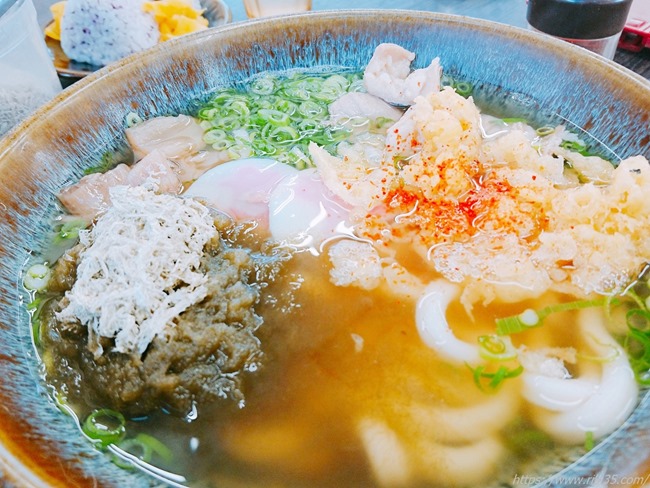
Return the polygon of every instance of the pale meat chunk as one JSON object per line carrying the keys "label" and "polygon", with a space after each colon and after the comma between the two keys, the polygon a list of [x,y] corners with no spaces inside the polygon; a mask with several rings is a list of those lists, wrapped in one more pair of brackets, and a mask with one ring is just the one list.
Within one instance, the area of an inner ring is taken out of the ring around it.
{"label": "pale meat chunk", "polygon": [[59,193],[58,197],[60,201],[69,213],[83,218],[87,220],[91,220],[99,213],[106,210],[110,204],[108,190],[112,187],[125,184],[131,168],[124,164],[120,164],[115,168],[105,173],[96,173],[85,176],[77,183],[64,189]]}
{"label": "pale meat chunk", "polygon": [[232,158],[227,151],[213,151],[203,140],[204,130],[195,119],[186,115],[174,116],[166,116],[153,118],[126,129],[125,133],[130,146],[134,153],[136,160],[141,159],[154,152],[158,152],[176,164],[176,172],[181,182],[190,183],[198,178],[208,170]]}
{"label": "pale meat chunk", "polygon": [[172,162],[159,150],[154,150],[132,167],[127,179],[128,186],[139,186],[148,181],[155,182],[158,192],[163,193],[180,193],[182,190],[182,185],[177,173],[177,166]]}
{"label": "pale meat chunk", "polygon": [[380,98],[367,93],[357,92],[351,92],[342,96],[330,104],[328,108],[331,117],[335,120],[339,120],[343,118],[365,117],[371,120],[375,120],[379,118],[385,118],[395,121],[399,120],[402,115],[402,111],[392,106]]}
{"label": "pale meat chunk", "polygon": [[69,213],[90,221],[110,207],[111,203],[109,192],[111,188],[118,186],[138,186],[148,183],[152,184],[159,193],[180,193],[182,186],[181,182],[175,170],[174,163],[170,162],[160,151],[155,151],[131,167],[121,164],[105,173],[96,173],[85,176],[77,183],[61,191],[57,197]]}
{"label": "pale meat chunk", "polygon": [[155,150],[159,150],[168,158],[173,159],[190,155],[199,151],[207,146],[203,139],[203,130],[196,120],[186,115],[181,115],[174,117],[170,116],[158,117],[142,122],[125,130],[127,139],[135,155],[137,161]]}
{"label": "pale meat chunk", "polygon": [[411,105],[416,97],[430,94],[439,90],[442,71],[438,58],[433,59],[428,67],[411,71],[410,66],[416,55],[396,44],[384,43],[377,46],[373,55],[364,72],[364,83],[368,93],[381,98],[389,103],[403,105]]}

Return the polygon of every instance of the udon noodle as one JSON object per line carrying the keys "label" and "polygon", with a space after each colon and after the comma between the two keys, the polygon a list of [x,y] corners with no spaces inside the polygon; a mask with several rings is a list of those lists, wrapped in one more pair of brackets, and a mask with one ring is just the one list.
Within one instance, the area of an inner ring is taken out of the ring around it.
{"label": "udon noodle", "polygon": [[[410,71],[414,54],[392,44],[381,44],[362,74],[343,69],[318,72],[262,73],[241,86],[218,90],[196,114],[141,120],[135,113],[127,116],[127,138],[135,156],[135,164],[113,164],[61,191],[59,198],[66,211],[55,221],[64,252],[58,259],[35,263],[26,273],[25,286],[34,292],[35,337],[55,399],[81,420],[84,432],[96,445],[116,455],[176,473],[174,483],[209,486],[487,486],[490,480],[511,480],[529,460],[565,443],[582,452],[618,428],[637,404],[638,381],[647,381],[648,365],[641,362],[648,291],[643,267],[650,259],[650,218],[645,209],[650,183],[650,165],[640,156],[613,164],[596,155],[596,149],[563,126],[533,127],[528,120],[496,118],[481,112],[472,99],[470,84],[444,78],[438,58],[422,69]],[[533,433],[537,440],[532,451],[516,440]]]}

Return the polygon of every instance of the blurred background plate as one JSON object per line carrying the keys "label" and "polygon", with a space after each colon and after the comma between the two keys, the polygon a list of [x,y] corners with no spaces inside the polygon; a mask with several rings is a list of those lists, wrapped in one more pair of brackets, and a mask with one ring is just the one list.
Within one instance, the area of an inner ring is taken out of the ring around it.
{"label": "blurred background plate", "polygon": [[[62,78],[69,78],[71,82],[84,77],[90,73],[97,71],[103,67],[86,63],[82,63],[69,59],[63,51],[59,41],[46,36],[44,37],[48,48],[51,52],[55,68],[58,74]],[[210,27],[215,27],[232,22],[232,14],[230,8],[221,0],[201,0],[200,3],[205,10],[204,15],[207,19]]]}

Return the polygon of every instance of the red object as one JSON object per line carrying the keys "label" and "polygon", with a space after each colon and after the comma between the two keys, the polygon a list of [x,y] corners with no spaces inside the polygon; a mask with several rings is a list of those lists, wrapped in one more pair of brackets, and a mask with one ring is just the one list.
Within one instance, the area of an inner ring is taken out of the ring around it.
{"label": "red object", "polygon": [[646,47],[650,47],[650,0],[634,0],[628,16],[627,22],[625,26],[617,47],[635,52],[639,52]]}

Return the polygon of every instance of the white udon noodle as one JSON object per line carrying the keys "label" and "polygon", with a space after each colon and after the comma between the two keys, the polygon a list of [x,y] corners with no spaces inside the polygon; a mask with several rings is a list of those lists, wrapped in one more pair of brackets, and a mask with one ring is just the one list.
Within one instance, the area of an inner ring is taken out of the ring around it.
{"label": "white udon noodle", "polygon": [[[457,408],[434,406],[415,401],[405,407],[398,416],[404,423],[418,426],[415,438],[405,433],[404,425],[390,425],[384,420],[371,417],[361,419],[357,425],[361,440],[378,483],[383,486],[407,486],[419,481],[445,483],[452,479],[457,486],[480,483],[489,476],[506,451],[498,434],[518,414],[522,401],[532,405],[532,419],[536,426],[558,442],[572,444],[584,442],[588,431],[596,439],[612,432],[624,422],[636,404],[638,390],[634,375],[624,351],[607,330],[604,316],[600,310],[591,308],[578,311],[577,317],[578,334],[584,346],[583,351],[587,358],[578,363],[578,377],[560,378],[546,376],[537,372],[525,371],[519,381],[512,382],[480,404]],[[421,339],[442,358],[454,364],[481,364],[478,346],[457,339],[445,317],[449,303],[459,295],[460,287],[445,280],[435,281],[425,287],[412,274],[406,278],[401,272],[399,281],[387,271],[384,267],[386,282],[393,293],[412,295],[417,289],[421,291],[416,310],[416,323]]]}
{"label": "white udon noodle", "polygon": [[[456,408],[431,405],[415,400],[403,407],[393,407],[399,410],[390,425],[385,419],[369,416],[361,419],[357,424],[358,432],[377,482],[382,486],[410,486],[418,482],[447,484],[452,480],[455,485],[476,485],[488,478],[506,452],[498,432],[514,419],[519,410],[520,395],[509,385],[479,404]],[[383,271],[386,284],[394,294],[404,296],[423,296],[418,304],[416,320],[419,326],[424,319],[433,317],[437,323],[446,323],[445,312],[449,303],[458,293],[458,287],[443,280],[438,281],[427,287],[423,286],[421,282],[389,259],[385,262]],[[478,350],[454,337],[447,324],[447,332],[427,328],[433,335],[424,341],[437,352],[447,351],[440,355],[447,360],[464,362],[467,358],[475,362],[480,360]],[[457,356],[447,354],[450,350],[457,352]]]}
{"label": "white udon noodle", "polygon": [[358,425],[359,434],[378,483],[382,486],[410,486],[420,481],[439,483],[444,483],[454,479],[454,485],[466,485],[479,483],[488,477],[496,464],[503,455],[504,447],[496,435],[489,435],[472,443],[457,445],[447,445],[432,439],[425,435],[421,435],[413,442],[409,442],[381,420],[367,418],[361,420]]}
{"label": "white udon noodle", "polygon": [[[624,351],[607,330],[604,316],[600,310],[593,308],[578,311],[577,324],[580,337],[585,346],[585,354],[593,357],[579,362],[580,376],[573,378],[555,378],[538,373],[525,371],[522,375],[520,397],[533,406],[532,418],[536,425],[559,443],[582,443],[589,432],[596,439],[612,432],[622,424],[636,405],[638,390],[634,375]],[[460,292],[460,287],[440,279],[429,285],[418,301],[416,315],[416,323],[421,339],[441,357],[456,364],[477,364],[481,362],[478,346],[462,341],[455,336],[446,318],[446,311],[449,304]],[[490,414],[485,420],[487,427],[479,426],[483,412],[480,407],[476,407],[477,417],[467,416],[462,418],[466,427],[478,430],[486,427],[489,435],[493,433],[492,426],[496,421],[501,426],[505,425],[506,419],[500,417],[499,410],[485,409]],[[502,395],[497,395],[492,402],[496,402]],[[508,418],[512,409],[505,409]],[[600,358],[597,362],[592,358]]]}
{"label": "white udon noodle", "polygon": [[577,326],[588,349],[595,357],[604,358],[598,365],[588,364],[589,368],[577,378],[563,379],[545,377],[532,373],[524,373],[523,378],[524,385],[523,394],[525,399],[535,406],[533,418],[538,427],[560,442],[569,443],[578,443],[585,439],[586,432],[591,432],[594,438],[599,438],[613,431],[623,423],[635,407],[638,391],[635,377],[625,353],[607,331],[602,313],[595,309],[579,310]]}

